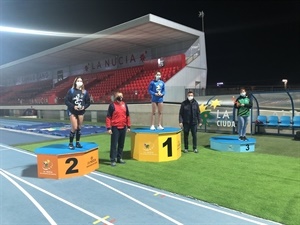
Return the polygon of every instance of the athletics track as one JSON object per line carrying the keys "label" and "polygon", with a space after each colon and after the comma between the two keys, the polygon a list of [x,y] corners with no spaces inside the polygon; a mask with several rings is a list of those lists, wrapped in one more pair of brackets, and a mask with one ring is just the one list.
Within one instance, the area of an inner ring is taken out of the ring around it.
{"label": "athletics track", "polygon": [[[1,126],[0,135],[0,225],[44,225],[48,224],[55,225],[105,225],[117,224],[124,225],[169,225],[173,224],[196,225],[246,225],[251,224],[272,225],[277,223],[197,200],[178,195],[151,187],[98,172],[93,172],[85,176],[58,180],[37,178],[36,155],[11,146],[17,144],[50,140],[54,138],[61,138],[60,136],[28,131],[3,128],[5,121],[0,120]],[[21,122],[14,121],[15,125]]]}

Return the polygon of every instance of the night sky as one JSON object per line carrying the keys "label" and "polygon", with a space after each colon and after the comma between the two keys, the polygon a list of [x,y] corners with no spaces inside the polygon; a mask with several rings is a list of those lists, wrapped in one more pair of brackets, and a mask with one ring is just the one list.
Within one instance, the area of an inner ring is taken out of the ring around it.
{"label": "night sky", "polygon": [[[204,11],[204,27],[206,42],[208,73],[208,85],[221,81],[229,85],[281,85],[283,77],[287,79],[289,84],[300,84],[300,1],[290,1],[286,0],[276,1],[259,0],[255,1],[203,1],[199,0],[193,1],[164,1],[142,0],[138,1],[124,0],[0,0],[0,26],[4,26],[48,31],[86,33],[94,33],[145,15],[150,13],[198,30],[202,30],[202,21],[198,15],[199,11]],[[49,49],[75,39],[69,38],[55,37],[8,33],[0,31],[0,65]]]}

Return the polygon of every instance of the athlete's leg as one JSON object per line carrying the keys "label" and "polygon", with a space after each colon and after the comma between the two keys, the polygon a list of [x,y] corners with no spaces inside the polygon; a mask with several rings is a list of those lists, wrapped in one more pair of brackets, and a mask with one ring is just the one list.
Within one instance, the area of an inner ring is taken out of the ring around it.
{"label": "athlete's leg", "polygon": [[162,103],[157,103],[158,113],[158,126],[162,126],[162,117],[163,107],[163,103],[161,102]]}
{"label": "athlete's leg", "polygon": [[156,102],[152,102],[152,107],[151,122],[151,130],[154,126],[155,122],[155,116],[157,108],[157,103]]}

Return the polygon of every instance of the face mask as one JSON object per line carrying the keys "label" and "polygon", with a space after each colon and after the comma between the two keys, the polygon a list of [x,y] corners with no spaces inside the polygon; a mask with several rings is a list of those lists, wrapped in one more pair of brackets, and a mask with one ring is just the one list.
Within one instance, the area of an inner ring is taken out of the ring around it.
{"label": "face mask", "polygon": [[246,92],[242,92],[239,94],[243,97],[247,96],[246,95]]}
{"label": "face mask", "polygon": [[155,78],[157,81],[160,80],[161,76],[157,75],[156,77],[155,75]]}
{"label": "face mask", "polygon": [[118,101],[122,101],[123,97],[119,96],[117,96],[116,99]]}
{"label": "face mask", "polygon": [[83,83],[84,82],[79,81],[77,82],[76,83],[76,87],[78,88],[82,87]]}
{"label": "face mask", "polygon": [[190,101],[193,100],[194,97],[192,96],[188,96],[188,100]]}

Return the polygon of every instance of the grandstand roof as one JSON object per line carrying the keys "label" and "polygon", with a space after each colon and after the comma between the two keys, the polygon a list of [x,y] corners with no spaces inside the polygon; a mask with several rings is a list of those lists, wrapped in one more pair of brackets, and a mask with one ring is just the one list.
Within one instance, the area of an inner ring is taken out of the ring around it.
{"label": "grandstand roof", "polygon": [[129,51],[136,51],[142,49],[168,45],[180,42],[195,40],[200,37],[200,31],[185,26],[159,17],[152,14],[149,14],[144,16],[90,35],[86,36],[56,47],[41,52],[0,66],[0,77],[13,76],[18,76],[28,74],[33,74],[88,62],[110,56],[116,56],[121,55]]}

